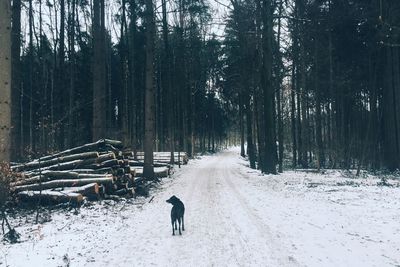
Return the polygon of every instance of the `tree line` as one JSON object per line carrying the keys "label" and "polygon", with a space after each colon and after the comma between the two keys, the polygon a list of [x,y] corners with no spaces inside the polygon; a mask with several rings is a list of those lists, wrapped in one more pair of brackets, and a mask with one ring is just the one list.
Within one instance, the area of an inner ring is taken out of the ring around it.
{"label": "tree line", "polygon": [[216,92],[215,80],[221,47],[220,42],[210,35],[209,27],[212,9],[202,0],[185,0],[160,2],[132,0],[111,1],[99,0],[88,1],[84,0],[16,0],[3,2],[10,3],[12,71],[12,97],[11,158],[17,160],[34,155],[58,150],[105,137],[119,139],[135,150],[143,150],[146,142],[156,150],[187,151],[192,154],[196,151],[214,150],[221,145],[227,131],[227,115]]}
{"label": "tree line", "polygon": [[394,171],[400,167],[400,133],[399,129],[400,83],[399,49],[400,45],[400,2],[387,0],[355,1],[342,0],[338,1],[324,0],[307,1],[301,0],[255,0],[249,1],[231,0],[231,9],[227,24],[225,43],[226,60],[224,71],[225,78],[222,89],[233,103],[238,106],[238,119],[242,146],[241,155],[247,154],[253,168],[257,167],[267,173],[281,172],[284,166],[296,168],[336,168],[351,169],[387,170]]}
{"label": "tree line", "polygon": [[[400,70],[399,62],[400,34],[400,2],[392,0],[339,0],[229,0],[224,7],[229,11],[224,21],[225,29],[223,38],[209,33],[216,21],[213,17],[213,1],[195,0],[154,1],[148,0],[93,1],[79,0],[13,0],[8,16],[1,16],[2,20],[10,19],[12,72],[11,93],[11,129],[12,158],[18,159],[36,153],[58,150],[84,142],[104,137],[120,139],[135,150],[149,149],[173,151],[187,151],[191,156],[197,152],[214,151],[224,144],[240,144],[242,156],[248,157],[250,166],[266,173],[282,172],[285,167],[302,168],[385,169],[393,171],[400,167]],[[21,25],[21,14],[28,20]]]}

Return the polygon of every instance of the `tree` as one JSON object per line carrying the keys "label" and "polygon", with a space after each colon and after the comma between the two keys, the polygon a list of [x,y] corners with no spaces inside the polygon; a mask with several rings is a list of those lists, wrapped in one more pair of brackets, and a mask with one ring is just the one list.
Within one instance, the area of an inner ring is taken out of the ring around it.
{"label": "tree", "polygon": [[11,114],[12,118],[11,151],[12,153],[11,158],[16,161],[22,153],[23,141],[21,129],[21,110],[20,106],[21,96],[21,66],[20,62],[21,44],[21,0],[14,0],[12,7],[12,45],[11,49],[12,57],[12,78],[11,105],[12,109]]}
{"label": "tree", "polygon": [[260,148],[265,150],[265,163],[263,163],[265,173],[269,173],[276,174],[276,157],[277,153],[276,150],[275,129],[273,113],[274,105],[274,91],[272,79],[272,68],[273,60],[272,49],[274,35],[273,34],[273,12],[272,1],[268,1],[264,0],[262,8],[263,26],[263,62],[261,74],[261,86],[264,92],[264,101],[265,131],[265,147]]}
{"label": "tree", "polygon": [[10,161],[10,148],[11,114],[11,84],[12,80],[11,67],[11,18],[11,2],[8,0],[0,0],[0,43],[2,44],[0,48],[0,161]]}
{"label": "tree", "polygon": [[155,136],[155,97],[154,74],[154,56],[155,48],[154,50],[155,34],[155,26],[153,4],[153,0],[146,0],[146,14],[145,18],[146,28],[146,58],[145,87],[145,125],[144,148],[144,164],[143,175],[148,179],[154,179],[154,174],[153,155]]}
{"label": "tree", "polygon": [[105,80],[106,76],[105,65],[105,29],[104,6],[104,0],[94,0],[93,5],[93,118],[92,137],[93,141],[100,139],[105,137],[106,133],[105,129],[106,107],[105,101],[106,87],[105,89],[106,84]]}

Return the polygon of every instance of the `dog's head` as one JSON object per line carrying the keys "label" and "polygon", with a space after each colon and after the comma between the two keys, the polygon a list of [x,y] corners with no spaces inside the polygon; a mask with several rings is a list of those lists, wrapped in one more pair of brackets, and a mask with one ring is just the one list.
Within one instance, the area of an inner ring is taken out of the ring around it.
{"label": "dog's head", "polygon": [[174,195],[167,200],[166,201],[166,202],[171,204],[174,205],[180,200]]}

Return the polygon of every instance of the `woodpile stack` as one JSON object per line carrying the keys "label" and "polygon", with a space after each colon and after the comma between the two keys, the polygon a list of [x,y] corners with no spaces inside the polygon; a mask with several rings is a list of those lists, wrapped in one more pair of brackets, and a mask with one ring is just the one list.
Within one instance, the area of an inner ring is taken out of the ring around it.
{"label": "woodpile stack", "polygon": [[[120,141],[103,139],[96,142],[73,148],[51,155],[45,156],[23,164],[15,164],[11,167],[12,171],[20,173],[22,178],[11,184],[12,191],[21,201],[40,201],[48,204],[69,202],[79,205],[84,199],[95,200],[103,198],[119,196],[132,197],[143,192],[143,188],[148,181],[142,177],[143,173],[143,152],[137,152],[136,157],[132,151],[123,151],[123,145]],[[167,177],[172,169],[167,156],[171,152],[154,152],[154,160],[155,174],[157,178]],[[176,153],[175,162],[185,165],[188,161],[186,153]]]}
{"label": "woodpile stack", "polygon": [[[171,152],[154,152],[154,160],[155,164],[170,164],[171,162]],[[187,164],[187,163],[189,159],[186,152],[174,152],[174,164],[183,164],[181,165]],[[136,159],[140,161],[144,161],[144,152],[137,152]],[[133,153],[128,155],[130,159],[134,159],[134,157]]]}

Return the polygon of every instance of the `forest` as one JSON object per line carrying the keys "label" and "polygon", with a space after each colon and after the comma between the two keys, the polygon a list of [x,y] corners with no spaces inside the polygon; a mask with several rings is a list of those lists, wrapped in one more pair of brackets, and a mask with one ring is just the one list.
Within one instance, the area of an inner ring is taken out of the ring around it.
{"label": "forest", "polygon": [[281,267],[304,266],[400,266],[400,0],[0,0],[0,267],[51,266],[274,266]]}
{"label": "forest", "polygon": [[[104,138],[120,140],[134,151],[185,151],[191,157],[199,153],[212,152],[234,145],[241,145],[241,155],[248,158],[251,167],[272,174],[292,168],[379,170],[396,171],[400,165],[400,2],[395,0],[229,0],[159,0],[0,0],[0,160],[19,162]],[[218,15],[217,9],[225,10],[224,15]],[[214,31],[218,25],[223,31]]]}

